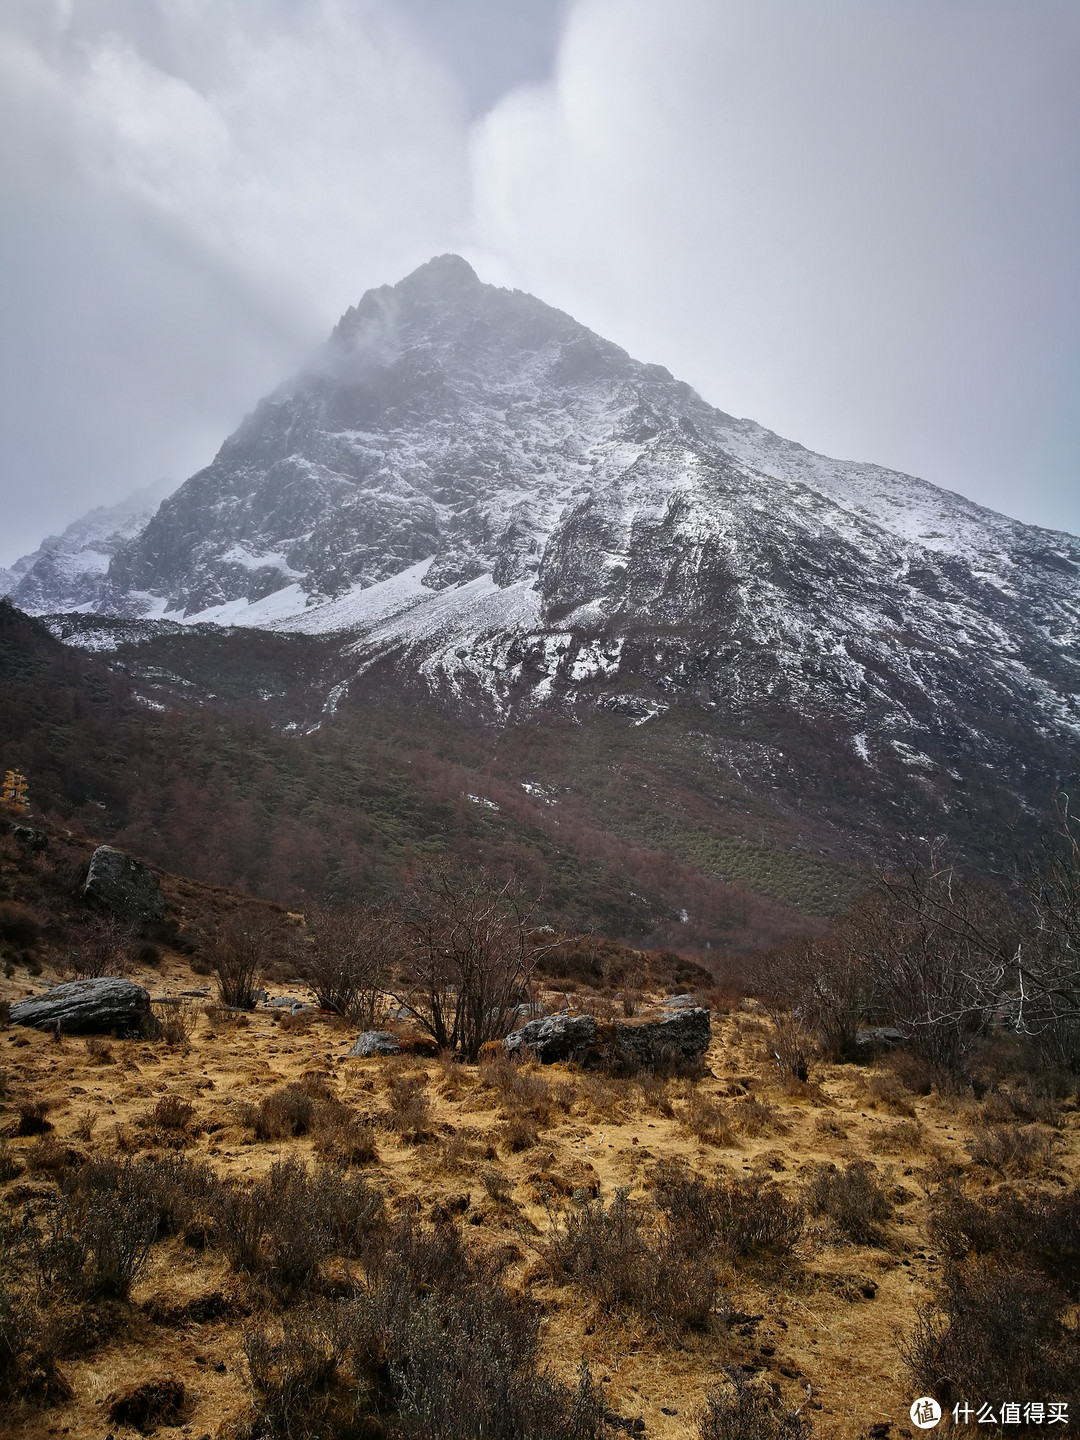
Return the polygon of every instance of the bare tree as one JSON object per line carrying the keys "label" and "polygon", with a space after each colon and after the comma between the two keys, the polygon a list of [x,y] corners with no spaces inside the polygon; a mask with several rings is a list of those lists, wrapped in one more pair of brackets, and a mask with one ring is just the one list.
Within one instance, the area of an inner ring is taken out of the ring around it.
{"label": "bare tree", "polygon": [[899,874],[877,876],[872,896],[847,921],[847,943],[867,971],[872,1005],[882,1018],[905,1033],[913,1050],[932,1063],[955,1069],[977,1038],[1001,1014],[1006,998],[1006,974],[1017,943],[1016,923],[1003,892],[962,877],[953,863],[934,847],[925,862],[912,862]]}
{"label": "bare tree", "polygon": [[512,1027],[517,1006],[528,997],[528,988],[543,948],[533,944],[531,916],[510,881],[501,883],[485,872],[448,868],[429,872],[415,884],[399,913],[397,941],[399,980],[390,991],[399,1004],[408,1007],[440,1047],[456,1050],[473,1062],[487,1041],[503,1038]]}
{"label": "bare tree", "polygon": [[129,970],[132,953],[138,937],[138,929],[132,922],[111,914],[100,914],[92,917],[85,926],[67,962],[67,968],[78,978],[99,977],[109,975],[123,975]]}
{"label": "bare tree", "polygon": [[310,911],[306,919],[306,941],[298,948],[297,971],[314,992],[319,1005],[369,1028],[373,1027],[393,950],[394,926],[389,917],[372,906],[350,905],[342,907],[321,906]]}
{"label": "bare tree", "polygon": [[1014,956],[1010,986],[1015,1026],[1020,1032],[1040,1037],[1056,1057],[1074,1065],[1080,1058],[1080,822],[1071,814],[1068,797],[1060,796],[1044,828],[1040,844],[1035,850],[1022,853],[1017,862],[1018,888],[1025,912],[1025,930]]}

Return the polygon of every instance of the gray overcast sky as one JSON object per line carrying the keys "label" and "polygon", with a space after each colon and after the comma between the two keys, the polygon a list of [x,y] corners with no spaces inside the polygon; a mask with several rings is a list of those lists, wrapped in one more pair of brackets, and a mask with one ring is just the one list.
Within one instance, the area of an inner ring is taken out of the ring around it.
{"label": "gray overcast sky", "polygon": [[1080,6],[1071,0],[0,0],[0,492],[5,520],[0,565],[85,511],[167,474],[180,480],[203,464],[259,396],[288,374],[368,286],[394,281],[434,253],[458,249],[486,279],[531,290],[647,360],[662,362],[718,405],[828,453],[901,467],[1026,520],[1080,531]]}

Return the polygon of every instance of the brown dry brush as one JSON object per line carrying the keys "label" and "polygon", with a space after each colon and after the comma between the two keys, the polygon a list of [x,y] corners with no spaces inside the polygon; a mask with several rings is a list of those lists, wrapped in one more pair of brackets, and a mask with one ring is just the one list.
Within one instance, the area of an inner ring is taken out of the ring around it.
{"label": "brown dry brush", "polygon": [[654,1208],[630,1201],[625,1190],[618,1190],[609,1206],[599,1198],[581,1198],[565,1214],[553,1216],[551,1229],[542,1251],[553,1274],[590,1290],[605,1313],[629,1308],[670,1332],[702,1327],[723,1304],[718,1269],[720,1262],[766,1254],[776,1257],[788,1255],[802,1231],[802,1208],[786,1199],[775,1185],[753,1181],[708,1182],[675,1165],[659,1167]]}
{"label": "brown dry brush", "polygon": [[1075,1405],[1080,1397],[1080,1355],[1074,1326],[1068,1323],[1068,1300],[1063,1291],[1043,1274],[999,1263],[996,1259],[977,1259],[948,1265],[933,1300],[920,1306],[913,1331],[900,1350],[918,1385],[948,1406],[970,1397],[992,1402],[1059,1399]]}
{"label": "brown dry brush", "polygon": [[770,1387],[754,1380],[738,1367],[730,1367],[726,1372],[724,1382],[710,1390],[698,1422],[699,1440],[807,1440],[812,1432],[811,1421],[797,1410],[790,1409]]}
{"label": "brown dry brush", "polygon": [[453,1225],[424,1229],[406,1219],[384,1230],[366,1268],[366,1284],[354,1296],[336,1304],[314,1304],[290,1313],[278,1327],[254,1326],[244,1338],[257,1413],[249,1432],[282,1440],[295,1435],[331,1440],[376,1433],[400,1440],[470,1440],[481,1434],[499,1440],[601,1440],[605,1406],[585,1367],[576,1389],[557,1382],[539,1362],[539,1312],[529,1299],[508,1293],[502,1283],[500,1258],[470,1255]]}

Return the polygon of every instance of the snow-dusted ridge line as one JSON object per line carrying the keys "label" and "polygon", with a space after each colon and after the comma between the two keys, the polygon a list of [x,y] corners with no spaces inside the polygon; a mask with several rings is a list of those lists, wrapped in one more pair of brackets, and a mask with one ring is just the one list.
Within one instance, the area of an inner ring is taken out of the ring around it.
{"label": "snow-dusted ridge line", "polygon": [[[1018,776],[1047,745],[1073,746],[1080,727],[1080,539],[1005,518],[919,479],[871,465],[830,459],[712,407],[660,367],[645,365],[533,297],[482,284],[463,260],[441,256],[395,286],[368,292],[309,368],[259,404],[206,469],[190,479],[113,558],[86,608],[174,623],[258,628],[284,634],[341,637],[338,653],[353,676],[394,675],[488,718],[549,707],[603,710],[631,727],[668,722],[684,703],[717,731],[752,715],[818,717],[859,774],[890,763],[916,774],[958,773],[999,731],[997,768]],[[335,672],[330,714],[346,692]]]}

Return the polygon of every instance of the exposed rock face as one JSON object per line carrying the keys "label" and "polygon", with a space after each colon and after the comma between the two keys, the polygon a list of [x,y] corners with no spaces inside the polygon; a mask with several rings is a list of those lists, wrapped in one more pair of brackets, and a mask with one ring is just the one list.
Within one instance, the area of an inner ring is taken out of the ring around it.
{"label": "exposed rock face", "polygon": [[395,1036],[388,1032],[382,1032],[373,1030],[361,1033],[347,1052],[347,1057],[364,1058],[375,1056],[386,1056],[399,1054],[401,1048]]}
{"label": "exposed rock face", "polygon": [[107,976],[73,981],[56,987],[43,996],[19,1002],[11,1007],[10,1023],[51,1031],[59,1027],[64,1034],[115,1034],[122,1037],[137,1037],[154,1033],[159,1028],[150,1008],[150,996],[144,988],[120,977]]}
{"label": "exposed rock face", "polygon": [[595,1046],[597,1030],[595,1018],[588,1015],[557,1014],[530,1021],[523,1027],[507,1036],[504,1042],[506,1049],[513,1054],[525,1049],[532,1050],[544,1064],[581,1055]]}
{"label": "exposed rock face", "polygon": [[710,1012],[700,1007],[681,1010],[660,1020],[598,1026],[593,1016],[559,1014],[532,1021],[506,1038],[503,1045],[512,1055],[525,1049],[533,1051],[542,1063],[568,1059],[594,1063],[604,1060],[614,1063],[625,1062],[636,1068],[648,1069],[675,1060],[693,1060],[704,1054],[711,1040]]}
{"label": "exposed rock face", "polygon": [[97,507],[68,526],[61,535],[46,538],[35,552],[16,561],[10,572],[0,572],[0,594],[10,593],[15,604],[28,613],[71,611],[78,607],[92,608],[100,601],[110,561],[120,548],[134,540],[152,516],[161,500],[173,486],[171,482],[160,482],[154,486],[141,489],[112,507]]}
{"label": "exposed rock face", "polygon": [[142,923],[160,922],[165,916],[165,903],[157,879],[149,869],[111,846],[99,846],[93,853],[83,893],[114,915]]}
{"label": "exposed rock face", "polygon": [[702,1007],[681,1010],[659,1021],[636,1024],[619,1024],[615,1025],[614,1048],[638,1067],[649,1068],[670,1060],[693,1060],[704,1054],[711,1041],[710,1012]]}

